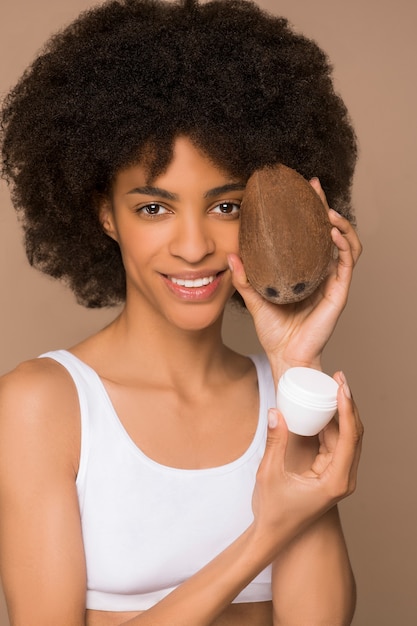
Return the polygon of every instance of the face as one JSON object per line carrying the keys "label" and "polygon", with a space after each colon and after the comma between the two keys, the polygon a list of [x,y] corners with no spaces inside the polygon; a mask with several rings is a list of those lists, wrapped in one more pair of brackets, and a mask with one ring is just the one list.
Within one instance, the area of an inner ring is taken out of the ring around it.
{"label": "face", "polygon": [[151,321],[159,317],[180,328],[194,330],[210,326],[220,318],[226,303],[234,291],[227,261],[227,253],[238,252],[239,211],[245,185],[244,181],[234,178],[218,168],[186,138],[180,137],[175,141],[173,158],[166,171],[149,183],[147,171],[141,164],[126,168],[117,175],[113,188],[112,202],[102,207],[101,220],[105,232],[119,243],[126,273],[127,289],[126,307],[138,307],[139,320],[146,322],[146,314]]}

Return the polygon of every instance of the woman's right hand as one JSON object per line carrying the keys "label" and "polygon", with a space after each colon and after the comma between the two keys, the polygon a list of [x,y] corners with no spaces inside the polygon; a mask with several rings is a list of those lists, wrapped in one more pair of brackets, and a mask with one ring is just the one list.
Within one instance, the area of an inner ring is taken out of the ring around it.
{"label": "woman's right hand", "polygon": [[310,467],[301,474],[286,470],[285,459],[289,434],[284,418],[276,409],[270,409],[268,417],[268,433],[265,454],[258,470],[252,505],[255,519],[254,523],[263,537],[267,532],[273,544],[274,536],[281,538],[283,532],[295,536],[339,501],[353,492],[355,488],[363,434],[363,426],[343,373],[339,372],[334,376],[339,385],[338,394],[338,424],[334,418],[319,435],[319,449]]}

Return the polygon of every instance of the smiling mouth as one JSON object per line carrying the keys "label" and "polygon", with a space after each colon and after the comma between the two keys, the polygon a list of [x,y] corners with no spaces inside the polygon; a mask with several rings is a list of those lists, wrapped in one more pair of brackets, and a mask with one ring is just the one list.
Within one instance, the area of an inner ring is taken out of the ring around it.
{"label": "smiling mouth", "polygon": [[210,284],[214,281],[216,277],[215,275],[210,275],[212,276],[208,276],[191,280],[193,279],[181,279],[168,276],[167,277],[171,282],[179,286],[189,288],[200,288],[206,286]]}

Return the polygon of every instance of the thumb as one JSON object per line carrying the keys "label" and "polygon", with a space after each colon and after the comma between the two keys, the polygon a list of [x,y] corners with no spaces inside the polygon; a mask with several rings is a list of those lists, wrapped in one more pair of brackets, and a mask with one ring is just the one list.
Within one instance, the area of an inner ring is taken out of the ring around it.
{"label": "thumb", "polygon": [[282,414],[276,408],[271,408],[268,412],[268,428],[265,452],[263,461],[266,466],[273,464],[275,468],[279,467],[284,470],[285,455],[288,442],[288,427]]}
{"label": "thumb", "polygon": [[266,302],[255,290],[250,284],[247,278],[243,264],[238,255],[234,254],[229,254],[227,258],[232,277],[233,285],[242,297],[248,310],[253,314],[261,306]]}

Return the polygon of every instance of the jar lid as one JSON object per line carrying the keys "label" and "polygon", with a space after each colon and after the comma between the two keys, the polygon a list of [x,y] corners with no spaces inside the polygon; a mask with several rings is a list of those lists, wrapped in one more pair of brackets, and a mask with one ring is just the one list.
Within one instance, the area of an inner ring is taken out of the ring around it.
{"label": "jar lid", "polygon": [[303,367],[295,367],[287,370],[281,378],[279,384],[281,389],[288,395],[300,401],[319,406],[332,408],[337,406],[337,398],[338,384],[333,378],[323,372],[311,368]]}

